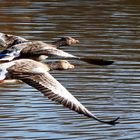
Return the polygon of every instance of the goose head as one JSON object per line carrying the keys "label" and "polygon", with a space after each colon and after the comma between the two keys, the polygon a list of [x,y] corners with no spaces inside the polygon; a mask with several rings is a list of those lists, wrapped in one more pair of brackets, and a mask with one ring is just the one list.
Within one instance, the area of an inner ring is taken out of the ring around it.
{"label": "goose head", "polygon": [[54,44],[52,45],[56,45],[56,47],[67,46],[71,46],[71,45],[79,43],[79,40],[76,39],[68,36],[64,37],[62,37],[56,41],[52,43]]}
{"label": "goose head", "polygon": [[47,64],[50,68],[50,70],[62,70],[73,69],[74,67],[74,65],[73,65],[69,62],[66,60],[57,60],[59,61],[50,62],[48,63],[47,61]]}

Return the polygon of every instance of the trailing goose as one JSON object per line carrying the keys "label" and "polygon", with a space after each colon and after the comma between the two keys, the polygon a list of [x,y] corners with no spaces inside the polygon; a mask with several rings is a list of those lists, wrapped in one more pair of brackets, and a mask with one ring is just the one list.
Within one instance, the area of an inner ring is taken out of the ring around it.
{"label": "trailing goose", "polygon": [[79,102],[70,92],[66,89],[52,76],[48,73],[49,69],[47,65],[43,64],[43,63],[28,59],[20,59],[18,60],[17,60],[1,64],[0,65],[0,79],[1,83],[4,79],[11,77],[10,78],[22,80],[24,82],[38,90],[50,99],[55,101],[76,112],[80,114],[82,114],[90,118],[92,118],[100,122],[112,125],[114,125],[118,123],[117,121],[119,118],[118,116],[116,119],[109,121],[105,121],[98,118],[94,115]]}
{"label": "trailing goose", "polygon": [[[71,64],[71,63],[66,60],[57,60],[59,61],[47,62],[45,64],[47,68],[48,66],[47,71],[58,70],[64,70],[73,69],[75,66]],[[17,83],[21,83],[21,80],[13,79],[12,79],[9,77],[7,77],[6,80],[4,80],[0,83],[5,84],[10,84]],[[6,65],[5,63],[4,65]]]}

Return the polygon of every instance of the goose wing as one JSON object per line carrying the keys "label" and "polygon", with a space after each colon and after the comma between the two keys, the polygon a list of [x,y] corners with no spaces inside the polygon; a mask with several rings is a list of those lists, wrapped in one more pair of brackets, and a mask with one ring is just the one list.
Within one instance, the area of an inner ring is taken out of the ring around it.
{"label": "goose wing", "polygon": [[[2,62],[8,60],[6,61],[10,61],[14,59],[15,58],[23,58],[37,56],[44,55],[55,58],[76,58],[75,56],[58,49],[52,47],[48,47],[50,46],[46,44],[41,42],[41,43],[39,42],[35,43],[35,44],[31,42],[31,43],[29,42],[27,43],[19,44],[12,47],[14,48],[7,49],[0,52],[0,61]],[[18,50],[18,48],[23,48],[20,50]]]}
{"label": "goose wing", "polygon": [[29,56],[33,56],[46,55],[52,57],[68,58],[75,58],[75,56],[65,52],[56,48],[50,47],[52,46],[49,47],[48,45],[44,45],[44,47],[36,47],[38,46],[34,47],[30,48],[30,49],[27,47],[22,50],[21,49],[20,55],[23,56],[27,55],[28,53]]}
{"label": "goose wing", "polygon": [[66,107],[80,114],[82,114],[90,118],[92,118],[100,122],[106,123],[109,124],[114,125],[119,122],[115,122],[120,118],[117,118],[113,120],[109,121],[105,121],[101,120],[95,116],[82,105],[70,92],[66,89],[52,76],[47,72],[45,73],[35,73],[25,72],[9,71],[13,77],[21,80],[31,86],[35,88],[41,92],[50,99],[56,101],[58,103],[62,104]]}
{"label": "goose wing", "polygon": [[42,48],[36,47],[35,49],[35,47],[32,49],[28,49],[27,51],[27,48],[23,49],[20,53],[20,56],[23,57],[33,56],[46,55],[50,57],[57,58],[62,58],[73,59],[80,60],[86,62],[90,64],[93,64],[101,66],[107,65],[111,65],[114,61],[101,59],[96,58],[92,57],[93,58],[89,57],[91,58],[87,57],[79,57],[68,53],[63,51],[56,48],[45,46],[47,47]]}
{"label": "goose wing", "polygon": [[114,62],[113,61],[100,59],[93,57],[88,58],[86,57],[78,57],[63,51],[56,48],[54,48],[50,45],[47,44],[40,41],[35,41],[33,42],[28,42],[12,46],[11,48],[3,51],[0,54],[4,54],[6,55],[0,58],[1,63],[3,61],[10,61],[14,59],[15,58],[24,58],[37,56],[44,55],[55,58],[60,58],[75,59],[83,61],[88,63],[102,66],[106,65],[110,65]]}

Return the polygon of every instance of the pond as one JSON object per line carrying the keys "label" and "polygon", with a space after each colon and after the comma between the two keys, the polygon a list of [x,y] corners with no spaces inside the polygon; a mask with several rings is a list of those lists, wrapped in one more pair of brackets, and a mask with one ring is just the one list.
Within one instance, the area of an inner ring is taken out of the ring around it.
{"label": "pond", "polygon": [[69,61],[76,66],[75,69],[64,71],[54,71],[50,73],[63,85],[83,104],[92,112],[99,117],[106,120],[120,116],[120,123],[114,126],[110,126],[105,124],[100,123],[92,119],[87,118],[51,101],[45,97],[38,91],[31,87],[23,83],[19,84],[1,84],[0,87],[0,139],[25,139],[34,140],[45,139],[49,140],[53,139],[70,140],[91,140],[95,139],[132,140],[138,140],[140,137],[140,58],[140,1],[136,0],[110,0],[106,1],[102,0],[85,1],[79,0],[68,0],[70,1],[58,0],[47,1],[31,0],[14,1],[8,0],[0,0],[0,32],[15,34],[30,40],[39,40],[50,43],[62,36],[73,36],[81,42],[73,46],[68,46],[61,48],[65,51],[78,56],[89,56],[116,61],[113,65],[100,67],[102,66],[91,65],[83,62],[71,60]]}

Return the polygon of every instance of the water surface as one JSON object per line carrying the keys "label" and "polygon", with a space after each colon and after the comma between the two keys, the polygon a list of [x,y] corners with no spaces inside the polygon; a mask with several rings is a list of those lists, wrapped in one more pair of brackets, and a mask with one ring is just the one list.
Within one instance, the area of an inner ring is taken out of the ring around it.
{"label": "water surface", "polygon": [[106,59],[115,60],[114,64],[110,66],[104,67],[90,65],[79,61],[70,61],[77,66],[74,70],[64,71],[55,71],[50,73],[58,80],[80,101],[90,110],[99,117],[106,120],[120,116],[120,124],[113,126],[106,125],[80,115],[61,106],[49,100],[33,88],[25,84],[4,85],[0,85],[0,139],[28,139],[32,140],[36,139],[54,139],[91,140],[95,139],[132,140],[138,140],[140,137],[140,81],[140,59],[139,55],[140,51],[140,38],[140,2],[137,0],[110,0],[109,1],[97,0],[92,1],[88,0],[84,1],[78,0],[76,1],[72,0],[68,1],[60,0],[45,1],[33,0],[12,1],[8,0],[1,0],[0,5],[0,32],[9,33],[21,36],[31,40],[40,40],[49,43],[57,39],[61,36],[71,36],[80,40],[80,44],[69,47],[63,47],[64,50],[78,56],[93,56]]}

